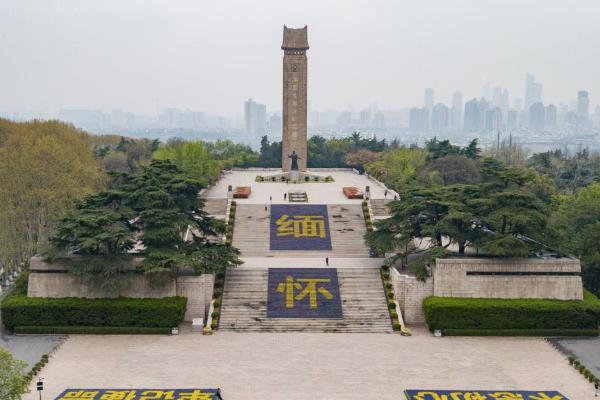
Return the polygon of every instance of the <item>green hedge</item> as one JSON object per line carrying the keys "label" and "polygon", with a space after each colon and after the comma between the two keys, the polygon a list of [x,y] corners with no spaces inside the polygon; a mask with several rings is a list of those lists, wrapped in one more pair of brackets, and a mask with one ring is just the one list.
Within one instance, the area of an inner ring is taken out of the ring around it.
{"label": "green hedge", "polygon": [[440,329],[444,332],[455,330],[485,330],[489,331],[514,330],[598,330],[600,318],[600,300],[586,290],[583,301],[546,300],[542,299],[482,299],[460,298],[429,297],[424,300],[423,305],[426,320],[430,330]]}
{"label": "green hedge", "polygon": [[171,328],[167,327],[108,327],[86,326],[16,326],[13,333],[22,334],[93,334],[97,335],[110,334],[171,334]]}
{"label": "green hedge", "polygon": [[142,299],[126,298],[102,299],[68,298],[48,298],[28,297],[20,295],[10,295],[2,301],[1,310],[2,322],[11,331],[18,327],[44,326],[49,327],[74,327],[78,326],[99,327],[171,327],[179,325],[183,320],[188,299],[180,297],[175,297],[155,299],[146,298]]}

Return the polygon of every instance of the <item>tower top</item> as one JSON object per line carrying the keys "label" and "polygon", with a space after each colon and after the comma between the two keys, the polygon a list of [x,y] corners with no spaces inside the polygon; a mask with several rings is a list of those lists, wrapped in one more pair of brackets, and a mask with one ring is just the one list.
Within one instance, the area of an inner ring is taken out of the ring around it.
{"label": "tower top", "polygon": [[283,32],[283,42],[281,48],[284,50],[305,50],[309,49],[307,33],[307,24],[302,28],[293,29],[288,27],[284,25]]}

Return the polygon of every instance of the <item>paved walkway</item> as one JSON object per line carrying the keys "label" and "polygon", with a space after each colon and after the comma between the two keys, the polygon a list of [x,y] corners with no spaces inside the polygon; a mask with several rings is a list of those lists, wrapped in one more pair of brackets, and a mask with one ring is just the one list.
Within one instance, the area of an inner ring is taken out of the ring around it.
{"label": "paved walkway", "polygon": [[288,267],[299,268],[380,268],[386,259],[380,258],[329,258],[329,266],[326,265],[325,256],[314,257],[306,257],[302,258],[298,257],[240,257],[244,264],[236,268],[243,269],[262,269]]}
{"label": "paved walkway", "polygon": [[592,370],[597,377],[600,377],[600,338],[596,337],[597,338],[576,338],[552,339],[551,341],[561,349],[565,354],[574,356],[580,360],[588,369]]}
{"label": "paved walkway", "polygon": [[[403,399],[402,391],[408,388],[558,390],[573,400],[593,399],[593,387],[571,367],[563,356],[542,339],[530,338],[435,338],[418,328],[414,336],[407,338],[392,334],[256,333],[219,332],[212,336],[203,336],[185,332],[178,336],[71,336],[53,357],[41,374],[45,379],[45,398],[51,399],[67,387],[110,388],[221,387],[226,400],[280,399],[299,400]],[[30,393],[24,399],[35,400],[38,393]]]}

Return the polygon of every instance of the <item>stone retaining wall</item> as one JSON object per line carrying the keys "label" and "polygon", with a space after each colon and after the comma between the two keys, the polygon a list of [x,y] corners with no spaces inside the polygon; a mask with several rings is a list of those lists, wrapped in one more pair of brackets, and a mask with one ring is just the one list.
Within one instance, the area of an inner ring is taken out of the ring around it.
{"label": "stone retaining wall", "polygon": [[425,282],[418,281],[415,277],[399,273],[395,268],[391,268],[391,277],[395,295],[406,323],[425,323],[422,302],[427,296],[486,298],[529,298],[571,300],[583,300],[583,288],[580,274],[581,269],[579,260],[569,258],[549,259],[451,258],[446,259],[437,259],[430,278]]}
{"label": "stone retaining wall", "polygon": [[399,273],[395,268],[391,268],[391,278],[394,289],[395,296],[400,306],[404,320],[408,324],[415,324],[425,323],[425,319],[422,304],[423,300],[427,297],[433,295],[434,290],[433,279],[429,278],[426,282],[419,281],[415,277]]}
{"label": "stone retaining wall", "polygon": [[444,297],[499,298],[539,298],[569,300],[583,300],[583,295],[580,260],[569,258],[553,258],[549,259],[533,258],[448,258],[446,259],[437,259],[433,270],[434,288],[434,295]]}
{"label": "stone retaining wall", "polygon": [[137,298],[157,298],[179,296],[188,298],[188,303],[185,318],[186,322],[194,318],[204,318],[204,309],[212,300],[214,281],[214,274],[205,274],[197,276],[179,276],[162,286],[157,288],[151,287],[143,275],[134,272],[135,266],[143,259],[133,258],[131,264],[131,272],[123,274],[123,279],[128,281],[127,287],[119,293],[111,294],[91,290],[78,278],[68,273],[69,263],[86,259],[82,257],[71,257],[52,264],[39,257],[32,257],[30,261],[30,271],[28,287],[28,297],[62,298],[67,297],[92,298],[122,297]]}

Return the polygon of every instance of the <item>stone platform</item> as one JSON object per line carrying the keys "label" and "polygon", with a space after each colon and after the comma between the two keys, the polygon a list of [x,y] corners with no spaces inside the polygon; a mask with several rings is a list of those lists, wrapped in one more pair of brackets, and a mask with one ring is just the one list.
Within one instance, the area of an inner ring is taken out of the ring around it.
{"label": "stone platform", "polygon": [[[296,183],[274,182],[256,182],[256,177],[260,175],[271,175],[282,171],[278,169],[246,169],[225,172],[214,186],[202,192],[202,197],[206,199],[227,199],[228,187],[249,186],[253,189],[248,199],[236,199],[237,204],[267,204],[288,203],[287,199],[284,199],[284,194],[298,190],[305,191],[308,196],[308,203],[317,204],[361,204],[363,199],[348,199],[343,193],[343,187],[355,187],[365,192],[366,185],[370,187],[371,199],[393,199],[397,194],[380,183],[364,175],[357,174],[350,169],[310,169],[307,173],[323,176],[331,176],[334,182],[301,182]],[[387,197],[384,195],[387,189]]]}

